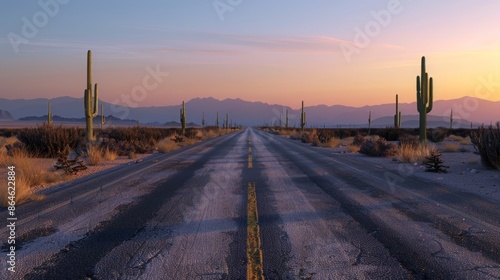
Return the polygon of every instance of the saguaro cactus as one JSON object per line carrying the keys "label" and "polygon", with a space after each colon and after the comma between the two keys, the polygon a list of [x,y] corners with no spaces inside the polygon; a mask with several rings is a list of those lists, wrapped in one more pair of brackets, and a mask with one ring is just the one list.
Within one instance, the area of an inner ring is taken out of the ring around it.
{"label": "saguaro cactus", "polygon": [[421,76],[417,76],[416,80],[417,92],[417,108],[420,116],[419,121],[419,127],[420,131],[419,136],[420,142],[425,142],[427,137],[426,117],[428,113],[432,110],[433,104],[433,78],[428,78],[428,73],[426,72],[425,61],[424,55],[421,60]]}
{"label": "saguaro cactus", "polygon": [[228,113],[226,113],[225,126],[226,131],[229,127],[229,122]]}
{"label": "saguaro cactus", "polygon": [[370,135],[371,129],[371,111],[369,111],[368,126],[368,135]]}
{"label": "saguaro cactus", "polygon": [[300,124],[301,128],[301,130],[304,130],[304,128],[306,124],[306,112],[304,110],[304,101],[302,101],[302,105],[301,118]]}
{"label": "saguaro cactus", "polygon": [[286,111],[285,122],[285,127],[288,128],[289,124],[288,112],[288,108]]}
{"label": "saguaro cactus", "polygon": [[205,127],[205,123],[204,112],[202,112],[202,127],[204,128]]}
{"label": "saguaro cactus", "polygon": [[101,107],[101,131],[104,128],[105,122],[104,110],[104,106],[102,104]]}
{"label": "saguaro cactus", "polygon": [[450,132],[451,134],[451,130],[453,129],[453,110],[451,110],[450,117]]}
{"label": "saguaro cactus", "polygon": [[97,115],[98,101],[98,87],[96,82],[94,92],[92,92],[92,54],[90,49],[87,54],[87,87],[84,94],[84,108],[86,121],[87,139],[90,141],[94,140],[93,131],[93,118]]}
{"label": "saguaro cactus", "polygon": [[186,134],[186,115],[185,104],[183,100],[182,104],[182,108],[180,110],[180,120],[182,129],[181,130],[181,134],[184,135]]}
{"label": "saguaro cactus", "polygon": [[216,127],[219,128],[219,115],[217,111],[216,116]]}
{"label": "saguaro cactus", "polygon": [[398,98],[398,94],[396,94],[396,114],[394,116],[394,127],[396,128],[400,128],[401,124],[401,111],[399,111],[399,105]]}
{"label": "saguaro cactus", "polygon": [[48,103],[48,108],[47,123],[48,125],[52,125],[53,121],[52,116],[51,107],[50,100]]}

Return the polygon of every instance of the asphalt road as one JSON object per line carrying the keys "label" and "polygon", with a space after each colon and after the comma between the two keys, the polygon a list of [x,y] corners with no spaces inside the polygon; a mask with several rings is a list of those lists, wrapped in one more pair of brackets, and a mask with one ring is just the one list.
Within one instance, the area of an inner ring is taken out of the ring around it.
{"label": "asphalt road", "polygon": [[[413,176],[375,166],[349,155],[333,154],[327,149],[313,147],[253,129],[247,129],[166,154],[149,156],[143,162],[109,170],[69,185],[62,185],[48,192],[45,200],[26,204],[17,208],[16,241],[16,272],[7,271],[7,262],[0,262],[0,279],[245,279],[250,277],[272,279],[500,279],[500,208],[497,202],[468,193],[460,193]],[[0,230],[0,242],[6,242],[8,231],[5,227]],[[7,211],[1,210],[0,220],[6,221]]]}

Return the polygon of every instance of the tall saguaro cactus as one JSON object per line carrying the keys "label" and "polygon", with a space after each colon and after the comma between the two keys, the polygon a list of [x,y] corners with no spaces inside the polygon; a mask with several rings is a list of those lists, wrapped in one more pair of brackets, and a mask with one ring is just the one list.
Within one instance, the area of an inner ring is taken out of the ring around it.
{"label": "tall saguaro cactus", "polygon": [[369,111],[368,126],[368,135],[370,135],[371,129],[371,111]]}
{"label": "tall saguaro cactus", "polygon": [[182,129],[181,130],[181,134],[184,135],[186,134],[186,115],[185,104],[183,100],[182,104],[182,108],[180,110],[180,120]]}
{"label": "tall saguaro cactus", "polygon": [[97,115],[98,101],[98,90],[97,83],[95,84],[94,93],[92,90],[92,54],[90,49],[87,54],[87,87],[84,94],[84,108],[86,121],[87,139],[90,141],[94,140],[93,131],[93,118]]}
{"label": "tall saguaro cactus", "polygon": [[301,119],[300,123],[301,129],[302,130],[304,130],[304,128],[306,124],[306,112],[304,110],[304,101],[302,101]]}
{"label": "tall saguaro cactus", "polygon": [[453,110],[451,110],[450,117],[450,132],[451,134],[451,130],[453,129]]}
{"label": "tall saguaro cactus", "polygon": [[394,116],[394,127],[396,128],[400,128],[401,126],[401,111],[399,111],[399,105],[398,98],[398,94],[396,94],[396,114]]}
{"label": "tall saguaro cactus", "polygon": [[229,122],[228,113],[226,113],[225,126],[226,131],[229,127]]}
{"label": "tall saguaro cactus", "polygon": [[432,110],[433,104],[433,77],[429,78],[426,71],[425,60],[425,56],[423,56],[421,60],[421,75],[416,77],[417,95],[417,108],[420,116],[419,121],[419,130],[420,128],[419,138],[420,142],[425,142],[427,138],[426,115]]}
{"label": "tall saguaro cactus", "polygon": [[51,107],[50,100],[48,103],[48,108],[47,123],[48,125],[52,125],[53,121],[52,116]]}
{"label": "tall saguaro cactus", "polygon": [[289,124],[288,112],[288,108],[286,111],[285,122],[285,127],[288,128]]}
{"label": "tall saguaro cactus", "polygon": [[216,127],[219,128],[219,114],[217,111],[216,116]]}
{"label": "tall saguaro cactus", "polygon": [[204,128],[205,127],[205,123],[204,112],[202,112],[202,127]]}
{"label": "tall saguaro cactus", "polygon": [[101,105],[101,130],[104,129],[105,121],[104,111],[104,107],[105,106]]}

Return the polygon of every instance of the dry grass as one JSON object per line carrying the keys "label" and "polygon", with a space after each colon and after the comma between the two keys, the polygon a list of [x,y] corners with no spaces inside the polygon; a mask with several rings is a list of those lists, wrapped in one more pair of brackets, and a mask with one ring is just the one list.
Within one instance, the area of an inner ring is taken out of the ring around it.
{"label": "dry grass", "polygon": [[179,144],[170,139],[166,138],[157,143],[156,147],[157,147],[159,152],[162,153],[166,153],[170,152],[179,148]]}
{"label": "dry grass", "polygon": [[463,137],[455,135],[450,135],[448,138],[454,141],[460,142],[461,141],[464,139]]}
{"label": "dry grass", "polygon": [[340,140],[341,144],[341,145],[348,146],[352,144],[354,140],[354,137],[350,136],[352,137],[347,137]]}
{"label": "dry grass", "polygon": [[[33,200],[38,200],[43,199],[43,196],[35,194],[33,191],[34,187],[57,182],[64,180],[66,178],[63,174],[51,171],[43,168],[37,163],[35,159],[30,158],[25,152],[18,151],[13,157],[7,157],[4,163],[5,167],[14,165],[16,174],[15,176],[16,188],[16,193],[15,200],[17,205]],[[7,184],[2,182],[1,189],[1,194],[7,194]],[[2,199],[0,200],[1,206],[6,206],[7,201],[7,197],[2,196]]]}
{"label": "dry grass", "polygon": [[360,148],[360,146],[356,145],[349,144],[348,146],[347,144],[347,147],[348,151],[352,153],[356,153],[359,152]]}
{"label": "dry grass", "polygon": [[335,148],[339,146],[341,142],[341,140],[340,139],[336,137],[332,137],[329,141],[325,143],[321,143],[320,146],[324,147]]}
{"label": "dry grass", "polygon": [[104,160],[104,154],[102,150],[102,149],[99,148],[94,146],[90,146],[87,153],[87,158],[91,166],[96,166],[101,164]]}
{"label": "dry grass", "polygon": [[444,152],[456,152],[460,150],[460,144],[455,142],[446,142],[441,144],[441,150]]}
{"label": "dry grass", "polygon": [[203,136],[204,139],[210,139],[215,138],[219,136],[219,133],[216,131],[211,129],[207,131],[204,131]]}
{"label": "dry grass", "polygon": [[465,145],[471,145],[472,143],[470,136],[466,136],[468,137],[462,139],[460,142],[460,144]]}
{"label": "dry grass", "polygon": [[115,151],[110,151],[109,148],[106,148],[105,152],[104,150],[104,159],[107,161],[113,161],[118,157],[118,153]]}
{"label": "dry grass", "polygon": [[411,143],[404,143],[400,145],[396,154],[396,158],[401,162],[414,163],[422,163],[425,159],[425,157],[429,156],[432,149],[434,149],[430,144],[426,143],[413,144]]}
{"label": "dry grass", "polygon": [[364,139],[368,141],[370,140],[375,141],[376,141],[380,139],[380,136],[378,135],[366,135],[368,136],[364,136]]}

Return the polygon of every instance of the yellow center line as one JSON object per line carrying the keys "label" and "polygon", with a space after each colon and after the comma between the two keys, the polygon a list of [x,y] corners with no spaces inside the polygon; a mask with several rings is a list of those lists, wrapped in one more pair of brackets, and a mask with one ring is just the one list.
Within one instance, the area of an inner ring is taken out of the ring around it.
{"label": "yellow center line", "polygon": [[248,182],[248,207],[247,213],[248,217],[247,232],[247,256],[248,260],[247,269],[247,279],[255,279],[257,280],[264,279],[263,268],[263,260],[261,247],[260,232],[258,221],[257,198],[256,199],[255,182]]}
{"label": "yellow center line", "polygon": [[251,139],[249,136],[249,138],[248,142],[249,140],[248,154],[249,152],[248,157],[248,167],[249,169],[253,168],[253,164],[252,151],[251,143]]}
{"label": "yellow center line", "polygon": [[253,168],[253,165],[252,154],[248,154],[248,167],[249,169]]}

